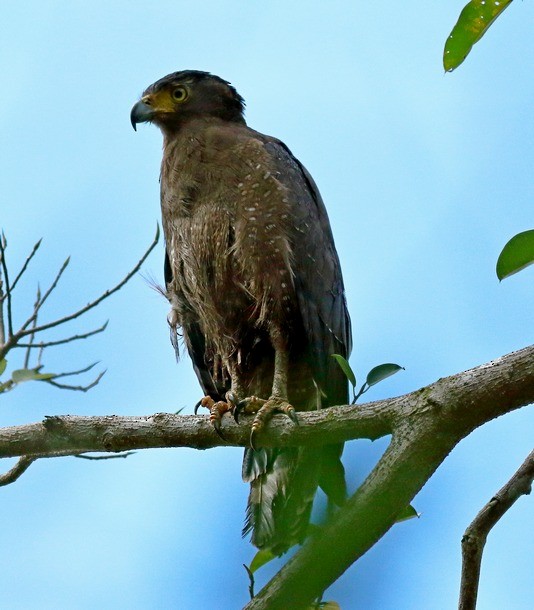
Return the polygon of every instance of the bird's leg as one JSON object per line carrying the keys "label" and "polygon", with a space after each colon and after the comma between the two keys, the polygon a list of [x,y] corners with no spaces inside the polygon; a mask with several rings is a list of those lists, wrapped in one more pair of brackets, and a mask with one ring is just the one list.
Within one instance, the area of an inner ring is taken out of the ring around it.
{"label": "bird's leg", "polygon": [[239,399],[245,395],[237,362],[233,360],[229,360],[227,364],[231,379],[231,389],[224,395],[229,406],[229,411],[235,414],[235,409]]}
{"label": "bird's leg", "polygon": [[226,367],[230,373],[231,381],[231,388],[225,395],[226,401],[215,401],[211,396],[205,396],[199,401],[195,407],[194,412],[196,414],[200,406],[204,407],[210,410],[210,422],[213,426],[216,432],[221,438],[225,438],[222,432],[221,425],[223,415],[228,412],[233,412],[238,401],[238,397],[243,395],[242,385],[236,363],[230,360],[226,362]]}
{"label": "bird's leg", "polygon": [[295,409],[288,401],[288,384],[289,352],[286,340],[280,329],[276,328],[270,332],[272,345],[275,351],[273,381],[270,399],[265,400],[252,396],[240,402],[238,407],[234,408],[234,417],[237,418],[239,412],[256,413],[251,429],[250,442],[251,447],[255,448],[254,442],[258,432],[262,430],[275,413],[284,413],[298,425],[298,420]]}

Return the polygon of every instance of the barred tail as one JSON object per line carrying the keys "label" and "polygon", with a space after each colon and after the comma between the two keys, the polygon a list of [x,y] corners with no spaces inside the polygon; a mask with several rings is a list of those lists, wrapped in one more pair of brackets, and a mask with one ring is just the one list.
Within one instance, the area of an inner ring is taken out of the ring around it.
{"label": "barred tail", "polygon": [[303,541],[306,536],[314,498],[320,474],[320,460],[317,460],[317,447],[309,449],[294,447],[280,449],[276,448],[245,449],[243,465],[243,480],[251,484],[243,535],[251,534],[251,542],[260,549],[268,548],[276,555],[282,554],[292,546]]}

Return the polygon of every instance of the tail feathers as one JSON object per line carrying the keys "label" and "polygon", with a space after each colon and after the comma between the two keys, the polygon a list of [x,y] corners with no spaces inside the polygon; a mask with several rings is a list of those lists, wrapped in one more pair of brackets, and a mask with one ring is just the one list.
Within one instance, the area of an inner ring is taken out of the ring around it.
{"label": "tail feathers", "polygon": [[251,541],[258,548],[267,548],[279,556],[292,546],[303,541],[306,535],[315,493],[318,483],[319,468],[316,457],[316,449],[305,449],[296,448],[246,450],[243,465],[243,479],[251,483],[251,487],[243,532],[244,536],[251,533]]}
{"label": "tail feathers", "polygon": [[345,474],[344,466],[341,461],[341,456],[343,449],[343,444],[327,445],[321,448],[321,468],[319,478],[319,485],[328,497],[329,503],[341,507],[346,499],[347,493]]}

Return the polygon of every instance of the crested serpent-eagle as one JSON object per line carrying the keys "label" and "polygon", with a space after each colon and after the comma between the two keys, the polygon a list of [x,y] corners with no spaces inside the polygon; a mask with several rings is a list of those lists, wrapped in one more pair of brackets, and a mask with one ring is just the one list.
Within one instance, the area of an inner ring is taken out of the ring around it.
{"label": "crested serpent-eagle", "polygon": [[244,450],[243,479],[251,484],[244,534],[251,532],[252,544],[279,554],[305,539],[315,492],[320,485],[332,503],[339,506],[346,496],[341,444],[322,447],[257,448],[257,435],[273,412],[284,412],[296,421],[296,412],[347,403],[347,380],[331,355],[336,353],[348,358],[351,347],[351,329],[340,266],[324,204],[311,176],[282,141],[253,130],[244,121],[244,100],[227,81],[205,72],[187,70],[168,75],[148,87],[131,111],[132,125],[149,121],[160,127],[164,138],[160,181],[162,218],[166,250],[164,270],[172,341],[175,346],[180,331],[204,393],[202,405],[209,408],[215,429],[221,434],[221,419],[226,411],[256,412],[251,435],[251,447]]}

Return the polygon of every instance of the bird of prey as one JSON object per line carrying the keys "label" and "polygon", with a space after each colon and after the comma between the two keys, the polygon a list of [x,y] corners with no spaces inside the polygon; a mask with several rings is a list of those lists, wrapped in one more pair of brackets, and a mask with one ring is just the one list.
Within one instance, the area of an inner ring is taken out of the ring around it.
{"label": "bird of prey", "polygon": [[227,411],[257,412],[252,427],[251,446],[244,451],[243,478],[251,486],[243,535],[250,533],[253,545],[279,555],[306,537],[315,492],[320,485],[333,505],[341,505],[347,492],[341,459],[342,446],[259,448],[256,437],[274,412],[284,412],[296,421],[296,412],[347,403],[347,380],[331,355],[336,353],[348,358],[351,347],[351,329],[340,266],[324,203],[310,174],[282,141],[250,129],[244,120],[244,100],[227,81],[206,72],[187,70],[169,74],[148,87],[131,111],[132,126],[148,121],[158,126],[163,134],[163,155],[160,178],[162,219],[166,250],[164,269],[167,297],[172,307],[168,318],[175,350],[181,334],[205,396],[201,404],[210,409],[212,425],[221,433],[221,419]]}

